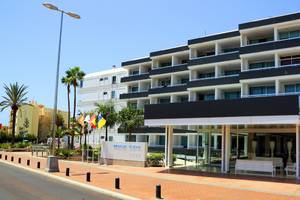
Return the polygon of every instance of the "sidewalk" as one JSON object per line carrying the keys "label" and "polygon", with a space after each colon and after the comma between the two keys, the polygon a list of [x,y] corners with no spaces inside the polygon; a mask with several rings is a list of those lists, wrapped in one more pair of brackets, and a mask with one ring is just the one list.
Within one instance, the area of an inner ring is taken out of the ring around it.
{"label": "sidewalk", "polygon": [[[155,186],[160,183],[162,187],[162,197],[165,199],[206,199],[238,200],[242,198],[243,200],[252,199],[258,200],[263,199],[273,200],[282,199],[300,199],[300,185],[297,181],[291,180],[263,178],[250,178],[229,176],[217,177],[212,175],[194,174],[196,173],[184,174],[177,170],[167,170],[164,168],[142,168],[122,166],[100,166],[96,164],[92,164],[68,161],[60,161],[60,173],[52,173],[54,175],[77,181],[112,191],[142,199],[155,199]],[[9,156],[6,162],[11,163],[11,156],[14,156],[14,164],[18,165],[18,158],[22,159],[21,165],[26,166],[26,160],[31,159],[30,167],[36,169],[38,160],[41,164],[41,171],[46,167],[46,159],[38,157],[31,157],[30,153],[17,153],[1,152],[3,162],[5,155]],[[114,179],[120,176],[121,190],[114,189]],[[85,182],[86,172],[91,172],[91,183]],[[70,177],[65,177],[65,169],[70,167]]]}

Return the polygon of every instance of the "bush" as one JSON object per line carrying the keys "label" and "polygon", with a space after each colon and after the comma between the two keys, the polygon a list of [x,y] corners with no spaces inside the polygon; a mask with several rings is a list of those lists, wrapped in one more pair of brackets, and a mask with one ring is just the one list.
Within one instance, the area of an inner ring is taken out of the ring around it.
{"label": "bush", "polygon": [[162,153],[151,153],[147,155],[147,165],[153,167],[159,167],[163,166],[163,164],[164,154]]}
{"label": "bush", "polygon": [[11,144],[9,143],[2,143],[1,145],[0,143],[0,148],[3,149],[10,149],[11,148]]}
{"label": "bush", "polygon": [[15,144],[15,147],[18,148],[25,148],[31,146],[31,144],[27,142],[19,142]]}
{"label": "bush", "polygon": [[60,157],[61,158],[66,159],[75,155],[80,155],[80,152],[78,150],[64,149],[56,149],[55,155]]}
{"label": "bush", "polygon": [[0,132],[0,143],[3,143],[10,142],[12,137],[11,136],[11,135],[4,132]]}

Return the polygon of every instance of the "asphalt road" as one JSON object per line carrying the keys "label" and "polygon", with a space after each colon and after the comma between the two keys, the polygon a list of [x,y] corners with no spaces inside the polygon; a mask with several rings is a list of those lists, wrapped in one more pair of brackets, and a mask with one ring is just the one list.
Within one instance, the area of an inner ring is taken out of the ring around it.
{"label": "asphalt road", "polygon": [[116,199],[99,193],[65,183],[40,175],[0,162],[0,200],[111,200]]}

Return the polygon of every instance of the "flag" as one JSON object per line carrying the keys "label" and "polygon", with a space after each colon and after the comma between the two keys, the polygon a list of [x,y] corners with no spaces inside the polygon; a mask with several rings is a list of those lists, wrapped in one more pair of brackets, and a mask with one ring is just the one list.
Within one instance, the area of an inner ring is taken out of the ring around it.
{"label": "flag", "polygon": [[87,115],[84,120],[84,122],[85,122],[89,123],[90,121],[90,115]]}
{"label": "flag", "polygon": [[83,114],[79,116],[81,117],[78,118],[78,123],[83,127],[84,127],[84,123],[85,119]]}
{"label": "flag", "polygon": [[97,128],[96,117],[95,113],[94,115],[91,116],[93,117],[91,117],[89,122],[91,126],[91,128]]}
{"label": "flag", "polygon": [[99,129],[103,127],[106,123],[106,121],[102,116],[100,113],[98,116],[98,121],[97,119],[98,123],[97,122],[98,129]]}

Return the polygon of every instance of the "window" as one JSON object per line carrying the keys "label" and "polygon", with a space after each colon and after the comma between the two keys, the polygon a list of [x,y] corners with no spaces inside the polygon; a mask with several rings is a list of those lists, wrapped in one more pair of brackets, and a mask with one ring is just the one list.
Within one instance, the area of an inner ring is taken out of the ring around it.
{"label": "window", "polygon": [[179,102],[188,102],[188,96],[182,96],[180,97],[179,98]]}
{"label": "window", "polygon": [[224,75],[226,76],[235,75],[240,73],[240,70],[226,70],[228,71],[224,71]]}
{"label": "window", "polygon": [[160,67],[167,67],[172,65],[171,62],[172,61],[165,61],[167,62],[162,62],[160,63]]}
{"label": "window", "polygon": [[229,99],[227,100],[232,99],[239,99],[240,97],[240,91],[232,91],[230,92],[224,92],[224,99]]}
{"label": "window", "polygon": [[109,79],[107,78],[109,77],[104,77],[103,81],[104,79],[104,81]]}
{"label": "window", "polygon": [[131,92],[138,92],[138,86],[132,86],[131,88]]}
{"label": "window", "polygon": [[130,75],[135,76],[133,75],[138,75],[139,74],[139,70],[138,69],[136,70],[132,70],[130,73]]}
{"label": "window", "polygon": [[165,145],[165,136],[160,135],[159,138],[159,143],[157,144],[161,145]]}
{"label": "window", "polygon": [[83,80],[81,80],[80,83],[80,88],[84,87],[83,86]]}
{"label": "window", "polygon": [[107,92],[103,92],[103,96],[107,95]]}
{"label": "window", "polygon": [[201,79],[215,77],[215,73],[213,72],[208,72],[204,73],[200,73],[198,74],[198,78]]}
{"label": "window", "polygon": [[185,84],[189,82],[189,78],[181,78],[180,82],[181,84]]}
{"label": "window", "polygon": [[109,141],[113,141],[113,136],[109,136]]}
{"label": "window", "polygon": [[159,84],[157,85],[166,87],[169,86],[171,83],[171,79],[169,78],[167,79],[163,79],[158,81]]}
{"label": "window", "polygon": [[291,31],[279,33],[279,38],[280,40],[289,39],[293,38],[300,37],[300,30],[293,30],[295,31]]}
{"label": "window", "polygon": [[100,78],[99,81],[103,81],[103,78]]}
{"label": "window", "polygon": [[185,64],[188,63],[188,59],[183,59],[182,61],[181,59],[181,64]]}
{"label": "window", "polygon": [[249,69],[257,69],[266,68],[273,67],[275,66],[275,62],[273,61],[263,61],[265,62],[260,62],[250,63],[249,65]]}
{"label": "window", "polygon": [[135,102],[129,102],[128,105],[128,107],[135,109],[137,109],[137,103]]}
{"label": "window", "polygon": [[181,145],[185,148],[187,148],[187,140],[188,140],[187,136],[181,136]]}
{"label": "window", "polygon": [[215,100],[215,98],[214,93],[209,93],[207,94],[199,94],[198,96],[198,100],[201,101],[206,101]]}
{"label": "window", "polygon": [[112,84],[115,84],[116,82],[116,76],[113,76],[112,79]]}
{"label": "window", "polygon": [[269,36],[269,37],[254,39],[250,39],[249,42],[249,44],[254,44],[267,42],[272,41],[274,40],[273,36]]}
{"label": "window", "polygon": [[275,94],[275,86],[257,86],[253,87],[250,87],[250,95],[262,95]]}
{"label": "window", "polygon": [[170,103],[170,97],[161,97],[163,98],[158,98],[158,103],[161,104]]}
{"label": "window", "polygon": [[111,91],[111,98],[114,99],[116,98],[116,92],[115,91]]}
{"label": "window", "polygon": [[290,65],[296,64],[300,64],[300,55],[294,55],[292,56],[288,56],[280,57],[280,62],[281,66]]}
{"label": "window", "polygon": [[293,93],[300,92],[300,83],[296,83],[298,84],[288,84],[284,86],[285,90],[285,93]]}

